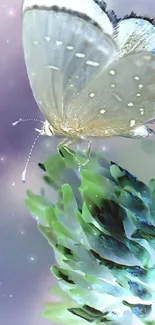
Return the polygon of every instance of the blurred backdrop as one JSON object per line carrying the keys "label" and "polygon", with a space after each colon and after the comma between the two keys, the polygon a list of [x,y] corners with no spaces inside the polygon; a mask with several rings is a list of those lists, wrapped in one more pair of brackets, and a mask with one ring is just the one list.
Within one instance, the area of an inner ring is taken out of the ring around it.
{"label": "blurred backdrop", "polygon": [[[41,127],[35,122],[20,123],[14,128],[11,123],[21,117],[24,118],[43,118],[36,105],[29,86],[24,63],[21,39],[21,14],[22,0],[0,0],[0,42],[1,46],[0,55],[0,324],[3,325],[42,325],[51,324],[50,322],[43,319],[40,314],[45,302],[54,298],[47,292],[51,287],[54,280],[49,270],[50,266],[54,261],[53,253],[46,241],[38,231],[36,225],[36,221],[32,219],[25,205],[26,189],[28,188],[37,193],[42,185],[41,174],[37,164],[50,154],[56,151],[56,146],[59,140],[55,138],[46,138],[42,137],[37,143],[30,161],[25,186],[21,181],[21,174],[25,166],[25,162],[36,134],[34,127]],[[135,174],[142,180],[148,182],[149,179],[155,177],[155,139],[149,140],[134,140],[119,138],[111,139],[99,139],[93,142],[93,148],[101,149],[106,157],[116,161],[131,172]],[[115,0],[109,2],[109,8],[113,9],[113,5],[115,5],[116,12],[121,15],[136,8],[142,14],[155,14],[155,5],[152,4],[154,0],[140,1],[133,0],[127,1]],[[56,195],[50,190],[49,194],[53,200]]]}

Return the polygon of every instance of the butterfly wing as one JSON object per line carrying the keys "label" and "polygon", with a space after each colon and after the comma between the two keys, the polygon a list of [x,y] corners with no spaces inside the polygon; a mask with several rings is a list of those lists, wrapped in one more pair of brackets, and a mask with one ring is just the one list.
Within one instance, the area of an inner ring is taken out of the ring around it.
{"label": "butterfly wing", "polygon": [[150,52],[155,51],[155,27],[149,22],[143,19],[131,18],[129,19],[125,19],[120,21],[117,25],[116,30],[115,28],[116,39],[119,49],[119,57],[121,57],[130,53],[132,53],[140,51],[146,51]]}
{"label": "butterfly wing", "polygon": [[[40,109],[48,121],[52,125],[58,129],[58,124],[70,119],[78,118],[76,108],[71,105],[82,92],[89,80],[100,74],[111,61],[116,52],[116,44],[112,37],[112,26],[106,14],[91,0],[87,0],[87,11],[85,5],[82,0],[73,1],[71,7],[71,2],[66,0],[60,0],[56,1],[51,1],[49,6],[47,1],[47,6],[24,6],[23,29],[23,44],[28,75],[33,94]],[[62,5],[58,8],[54,3]],[[83,12],[80,10],[84,6]],[[28,4],[31,1],[27,0]]]}
{"label": "butterfly wing", "polygon": [[[136,127],[142,125],[155,115],[155,80],[155,58],[154,54],[155,40],[155,27],[147,21],[142,19],[126,19],[118,23],[115,33],[116,41],[118,45],[118,56],[115,62],[111,63],[101,75],[90,81],[89,85],[84,90],[82,95],[76,103],[72,103],[72,105],[76,105],[78,110],[81,107],[83,102],[85,106],[79,113],[81,124],[84,129],[84,134],[95,135],[131,135]],[[94,94],[93,97],[90,98],[90,94]]]}
{"label": "butterfly wing", "polygon": [[[96,79],[92,79],[88,86],[77,101],[72,105],[76,105],[77,109],[85,102],[85,107],[78,112],[81,120],[81,127],[83,127],[85,135],[99,136],[124,135],[132,134],[133,130],[137,127],[142,125],[155,116],[155,55],[147,52],[136,52],[138,53],[133,53],[115,61],[108,66],[102,75],[98,76]],[[90,98],[90,93],[94,94],[93,98]]]}

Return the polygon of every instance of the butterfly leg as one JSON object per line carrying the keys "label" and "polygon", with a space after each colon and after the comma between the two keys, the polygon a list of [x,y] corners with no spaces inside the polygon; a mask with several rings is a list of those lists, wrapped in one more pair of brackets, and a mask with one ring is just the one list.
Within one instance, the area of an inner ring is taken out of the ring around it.
{"label": "butterfly leg", "polygon": [[[69,142],[68,138],[66,138],[62,140],[57,146],[58,150],[61,146],[68,146],[68,140]],[[71,140],[70,139],[70,141],[71,141]]]}
{"label": "butterfly leg", "polygon": [[86,151],[86,154],[87,158],[85,162],[86,163],[84,163],[80,166],[84,166],[90,161],[91,149],[92,142],[93,141],[89,140],[83,136],[81,136],[80,139],[83,140],[87,141],[88,143],[88,147]]}
{"label": "butterfly leg", "polygon": [[[64,140],[60,142],[57,146],[58,151],[60,147],[65,147],[66,149],[67,152],[67,148],[72,144],[76,142],[77,141],[73,139],[69,140],[68,138],[65,138]],[[69,151],[68,152],[71,154]]]}
{"label": "butterfly leg", "polygon": [[88,140],[88,144],[87,155],[88,159],[90,160],[91,151],[92,145],[92,144],[91,140]]}
{"label": "butterfly leg", "polygon": [[76,161],[77,161],[78,167],[79,172],[81,168],[81,167],[85,166],[90,160],[91,148],[91,144],[92,144],[91,140],[88,140],[84,138],[80,138],[83,140],[87,140],[88,142],[88,147],[86,153],[87,158],[85,162],[82,164],[76,156],[76,154],[72,153],[66,149],[70,146],[70,145],[75,143],[78,140],[76,139],[72,139],[70,140],[66,138],[64,140],[59,143],[57,147],[58,149],[62,146],[64,146],[66,150],[69,154],[73,155]]}
{"label": "butterfly leg", "polygon": [[[91,147],[92,143],[91,140],[87,140],[88,141],[88,147],[86,153],[87,158],[85,162],[85,163],[82,164],[82,166],[85,166],[90,160],[91,151]],[[83,138],[85,140],[87,139]]]}
{"label": "butterfly leg", "polygon": [[[80,138],[83,140],[89,141],[88,142],[88,147],[86,153],[87,158],[85,162],[83,163],[81,163],[77,157],[75,157],[77,156],[73,154],[74,157],[78,164],[78,171],[80,171],[81,167],[85,166],[90,160],[91,148],[91,144],[92,144],[91,140],[89,140],[83,137]],[[68,145],[66,146],[70,146],[69,145],[76,142],[76,139],[71,141],[70,139],[70,143],[68,140]],[[70,154],[72,154],[71,152]]]}
{"label": "butterfly leg", "polygon": [[68,147],[72,144],[74,144],[77,140],[78,139],[74,139],[68,140],[70,139],[66,138],[64,140],[59,143],[57,147],[59,151],[59,148],[62,146],[64,146],[66,150],[69,154],[73,155],[73,156],[77,162],[78,164],[78,170],[81,168],[81,164],[76,156],[77,155],[68,150]]}

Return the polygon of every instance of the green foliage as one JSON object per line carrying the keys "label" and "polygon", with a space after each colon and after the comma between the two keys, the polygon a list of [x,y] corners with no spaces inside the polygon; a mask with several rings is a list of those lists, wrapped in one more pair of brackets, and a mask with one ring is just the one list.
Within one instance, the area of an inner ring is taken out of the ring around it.
{"label": "green foliage", "polygon": [[38,164],[44,173],[43,177],[46,183],[57,191],[57,203],[50,202],[43,196],[34,195],[28,190],[26,203],[32,215],[39,218],[40,222],[38,227],[49,243],[54,249],[57,265],[50,268],[58,280],[57,294],[60,301],[56,303],[51,303],[46,306],[46,310],[43,315],[51,320],[65,324],[77,325],[98,324],[118,325],[145,324],[151,325],[155,324],[154,304],[155,300],[155,180],[151,180],[148,186],[113,162],[106,161],[100,152],[92,153],[90,162],[79,170],[78,161],[82,162],[84,158],[80,153],[76,153],[66,148],[61,148],[60,153],[52,156],[43,164]]}

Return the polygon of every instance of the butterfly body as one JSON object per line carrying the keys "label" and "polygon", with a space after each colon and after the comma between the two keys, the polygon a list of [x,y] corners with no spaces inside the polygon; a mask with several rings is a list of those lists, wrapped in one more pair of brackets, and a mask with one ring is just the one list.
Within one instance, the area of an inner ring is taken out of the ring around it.
{"label": "butterfly body", "polygon": [[57,135],[61,136],[70,137],[74,139],[82,138],[83,129],[81,128],[75,123],[76,124],[71,126],[68,124],[62,124],[59,122],[57,122],[57,127],[53,128],[53,126],[46,120],[44,123],[42,131],[42,135],[52,136]]}

